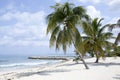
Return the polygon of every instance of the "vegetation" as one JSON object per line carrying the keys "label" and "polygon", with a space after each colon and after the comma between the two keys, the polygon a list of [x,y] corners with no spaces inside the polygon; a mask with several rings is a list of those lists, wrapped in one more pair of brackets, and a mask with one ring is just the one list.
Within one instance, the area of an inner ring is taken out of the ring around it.
{"label": "vegetation", "polygon": [[90,22],[86,22],[84,21],[82,26],[85,34],[87,35],[83,37],[86,42],[85,46],[88,51],[90,51],[91,49],[92,53],[96,56],[96,61],[94,62],[98,63],[99,59],[99,57],[104,57],[105,55],[105,51],[104,51],[107,46],[110,46],[110,43],[112,46],[112,43],[109,42],[108,39],[112,38],[112,33],[110,32],[105,32],[105,30],[109,25],[108,24],[103,26],[102,26],[101,22],[103,19],[98,20],[98,18],[96,18]]}
{"label": "vegetation", "polygon": [[[109,52],[109,56],[120,56],[120,45],[119,47],[118,42],[120,42],[120,32],[119,32],[115,40],[114,44],[110,50],[113,50]],[[109,26],[109,30],[112,31],[114,28],[119,27],[120,29],[120,19],[116,22],[118,23],[112,24]]]}
{"label": "vegetation", "polygon": [[59,50],[62,46],[62,48],[64,51],[65,53],[66,51],[67,46],[74,45],[75,48],[80,57],[84,64],[87,70],[88,68],[88,67],[85,62],[81,54],[81,53],[84,54],[85,52],[84,53],[82,49],[81,49],[83,44],[82,41],[81,35],[80,34],[76,26],[77,24],[81,23],[82,20],[86,20],[89,19],[88,15],[86,14],[86,10],[81,6],[74,7],[73,4],[67,3],[67,2],[64,4],[58,4],[58,2],[55,6],[51,6],[54,10],[54,12],[48,15],[47,18],[48,21],[47,34],[50,33],[51,33],[50,40],[50,47],[54,46],[54,44],[57,50]]}
{"label": "vegetation", "polygon": [[[120,19],[116,22],[118,23],[112,24],[109,26],[109,30],[112,31],[113,28],[119,27],[120,29]],[[120,32],[119,32],[117,37],[115,41],[115,45],[118,45],[118,43],[120,40]]]}
{"label": "vegetation", "polygon": [[[102,57],[104,58],[107,52],[108,53],[114,53],[110,51],[114,49],[115,53],[119,55],[118,52],[119,54],[120,47],[117,46],[116,46],[119,40],[120,40],[120,32],[118,35],[114,44],[108,41],[109,39],[113,38],[112,33],[108,31],[105,31],[106,28],[109,27],[111,31],[113,28],[114,27],[119,25],[120,27],[120,20],[115,24],[109,25],[109,24],[102,26],[101,22],[103,19],[104,18],[100,19],[96,18],[92,20],[92,19],[88,18],[90,17],[86,14],[86,10],[84,7],[80,6],[74,7],[74,5],[67,2],[63,4],[56,3],[58,4],[55,5],[50,7],[54,10],[51,14],[50,13],[47,17],[48,24],[47,29],[47,34],[51,33],[50,38],[50,47],[51,47],[55,46],[56,50],[59,50],[61,47],[65,53],[68,46],[69,48],[72,44],[75,48],[75,52],[76,52],[78,56],[76,59],[81,59],[81,60],[86,68],[87,69],[89,69],[83,58],[83,56],[87,53],[85,52],[89,52],[91,56],[96,56],[96,61],[94,62],[98,63],[99,62],[99,58]],[[82,29],[86,36],[81,36],[80,31],[80,26]],[[117,47],[113,47],[115,48],[112,47],[115,46]]]}

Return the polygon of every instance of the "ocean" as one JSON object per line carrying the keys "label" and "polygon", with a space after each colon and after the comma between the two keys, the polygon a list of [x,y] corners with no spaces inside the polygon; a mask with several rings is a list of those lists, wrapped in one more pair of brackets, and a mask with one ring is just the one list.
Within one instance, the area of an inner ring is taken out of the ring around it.
{"label": "ocean", "polygon": [[60,60],[41,60],[33,59],[35,60],[31,59],[28,59],[28,56],[0,56],[0,72],[7,71],[11,71],[16,69],[29,68],[39,66],[39,67],[43,66],[47,64],[52,64],[62,61]]}

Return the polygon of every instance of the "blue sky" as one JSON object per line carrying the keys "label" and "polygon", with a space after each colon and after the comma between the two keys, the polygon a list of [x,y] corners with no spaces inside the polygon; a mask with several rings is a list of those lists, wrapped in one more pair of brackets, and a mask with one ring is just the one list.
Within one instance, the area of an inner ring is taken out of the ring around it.
{"label": "blue sky", "polygon": [[[9,55],[7,54],[14,55],[14,54],[21,55],[30,55],[53,54],[57,53],[58,54],[63,53],[62,51],[58,52],[58,51],[56,52],[54,48],[49,49],[49,36],[46,36],[46,30],[47,24],[45,19],[47,15],[53,11],[50,7],[50,6],[55,5],[56,1],[57,2],[63,3],[67,1],[75,4],[75,6],[79,6],[77,5],[83,6],[87,9],[87,13],[93,18],[97,17],[101,18],[105,18],[106,19],[102,22],[105,23],[115,23],[120,17],[120,0],[79,0],[0,0],[0,54]],[[73,53],[74,48],[71,48],[67,50],[67,53]],[[116,29],[113,31],[116,36],[119,31],[120,33],[120,29]]]}

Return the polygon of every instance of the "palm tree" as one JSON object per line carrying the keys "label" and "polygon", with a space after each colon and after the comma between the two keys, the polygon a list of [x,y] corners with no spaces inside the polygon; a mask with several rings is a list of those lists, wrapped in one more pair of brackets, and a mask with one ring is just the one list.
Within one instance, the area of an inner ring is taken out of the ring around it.
{"label": "palm tree", "polygon": [[[112,50],[111,55],[120,56],[120,46],[118,46],[118,42],[120,41],[120,32],[119,32],[112,47],[113,52]],[[120,28],[120,19],[118,19],[117,23],[113,24],[112,23],[109,27],[109,30],[112,31],[114,27],[115,28],[118,27]]]}
{"label": "palm tree", "polygon": [[113,44],[109,42],[108,39],[112,38],[112,33],[110,32],[106,32],[104,31],[109,25],[102,26],[101,22],[103,19],[103,18],[99,20],[97,19],[99,18],[96,18],[90,22],[86,22],[84,21],[82,25],[83,25],[83,30],[86,35],[86,36],[83,37],[84,41],[86,42],[85,47],[86,50],[91,51],[93,52],[96,57],[96,59],[95,63],[98,63],[99,62],[99,58],[102,56],[104,59],[105,53],[104,52],[105,48],[109,45],[111,45]]}
{"label": "palm tree", "polygon": [[76,26],[79,22],[80,24],[82,20],[86,20],[89,19],[88,14],[87,16],[86,11],[82,6],[74,7],[73,4],[71,4],[67,2],[65,4],[61,4],[57,3],[55,6],[51,6],[54,10],[54,12],[53,12],[47,16],[48,24],[47,30],[47,34],[50,33],[51,33],[50,40],[50,47],[55,46],[57,51],[58,50],[62,47],[62,48],[64,51],[65,52],[66,52],[67,46],[71,46],[73,44],[76,49],[76,50],[79,54],[82,60],[84,65],[85,65],[86,69],[88,69],[88,67],[85,62],[82,56],[81,57],[81,52],[82,52],[79,47],[80,47],[81,43],[82,43],[82,39],[80,34]]}
{"label": "palm tree", "polygon": [[[119,27],[120,29],[120,19],[116,22],[118,23],[112,24],[109,26],[109,30],[112,31],[113,28]],[[115,45],[117,45],[120,40],[120,32],[119,32],[115,41]]]}
{"label": "palm tree", "polygon": [[114,56],[119,56],[120,58],[120,46],[116,46],[118,47],[114,48],[114,51],[112,53],[116,55]]}

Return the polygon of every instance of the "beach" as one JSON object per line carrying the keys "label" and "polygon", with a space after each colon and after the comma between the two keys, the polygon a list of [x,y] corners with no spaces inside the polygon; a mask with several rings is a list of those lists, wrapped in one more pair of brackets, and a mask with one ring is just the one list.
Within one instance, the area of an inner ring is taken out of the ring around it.
{"label": "beach", "polygon": [[0,80],[74,80],[72,79],[81,80],[120,80],[120,57],[108,57],[106,58],[104,59],[106,60],[100,59],[99,63],[94,63],[95,59],[96,58],[92,58],[86,59],[85,60],[88,65],[90,69],[85,69],[85,68],[81,61],[80,60],[78,64],[77,65],[74,61],[73,63],[73,60],[65,61],[51,65],[50,65],[43,67],[30,68],[22,69],[6,72],[0,73]]}

